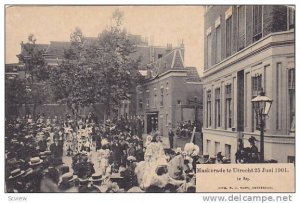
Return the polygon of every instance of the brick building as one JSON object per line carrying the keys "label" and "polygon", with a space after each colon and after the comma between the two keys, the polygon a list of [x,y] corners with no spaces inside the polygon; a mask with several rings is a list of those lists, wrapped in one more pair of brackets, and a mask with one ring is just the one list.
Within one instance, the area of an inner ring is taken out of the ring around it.
{"label": "brick building", "polygon": [[[239,138],[243,139],[245,147],[249,146],[248,139],[251,135],[259,140],[259,131],[257,127],[257,123],[251,101],[262,87],[266,95],[273,100],[272,107],[266,120],[265,135],[265,159],[274,159],[280,162],[293,162],[295,158],[295,61],[294,21],[295,11],[293,7],[278,5],[274,6],[270,5],[242,5],[240,6],[207,6],[204,20],[205,50],[205,62],[203,82],[204,86],[204,121],[203,130],[204,152],[213,155],[220,151],[233,161],[237,150],[237,142]],[[259,141],[257,143],[259,148]]]}
{"label": "brick building", "polygon": [[198,122],[202,121],[202,84],[196,69],[193,67],[186,68],[184,65],[183,48],[174,48],[166,53],[165,55],[149,65],[148,66],[143,84],[137,87],[137,95],[136,102],[137,100],[136,114],[144,119],[145,132],[150,133],[153,131],[159,131],[162,135],[166,136],[170,127],[175,128],[178,122],[191,120],[194,121],[196,117]]}
{"label": "brick building", "polygon": [[[128,34],[128,39],[135,43],[135,47],[136,49],[134,53],[131,53],[131,57],[135,59],[140,58],[140,69],[146,70],[146,65],[153,62],[164,55],[167,51],[172,49],[172,45],[168,44],[167,46],[155,46],[148,42],[148,38],[144,38],[139,35]],[[43,51],[44,59],[47,64],[55,66],[64,59],[64,51],[70,47],[71,43],[67,41],[50,41],[50,44],[36,44],[37,48],[38,49]],[[97,39],[96,37],[84,37],[84,46],[88,46],[91,44],[96,43]],[[23,50],[21,46],[21,53],[27,55],[24,52],[24,48]]]}
{"label": "brick building", "polygon": [[[153,45],[153,39],[151,39],[149,43],[148,38],[137,35],[129,34],[128,38],[135,43],[136,47],[135,46],[136,51],[133,53],[131,53],[131,57],[135,59],[140,59],[140,64],[139,68],[141,73],[147,72],[147,65],[152,63],[163,57],[166,54],[176,47],[172,47],[171,43],[166,46],[157,46]],[[70,47],[71,43],[66,41],[50,41],[50,44],[36,44],[37,48],[43,52],[44,59],[47,65],[52,66],[57,66],[63,60],[64,56],[64,52]],[[136,115],[136,90],[133,88],[130,100],[125,100],[121,102],[118,114],[125,116],[132,116]],[[24,64],[19,63],[17,64],[6,64],[6,78],[12,78],[18,75],[24,77]],[[93,43],[95,43],[97,39],[96,37],[85,37],[84,46],[88,46]],[[97,104],[98,109],[92,109],[92,110],[96,112],[99,117],[103,118],[103,113],[101,108],[101,104]],[[39,107],[41,112],[48,112],[52,115],[51,111],[48,109],[47,105],[42,105],[44,106]],[[61,111],[60,106],[50,103],[52,109],[57,107],[58,111],[53,111],[57,113]],[[184,54],[184,44],[179,44],[177,48],[181,48]],[[82,112],[90,112],[92,108],[88,108]],[[21,48],[21,53],[26,55],[25,50]]]}

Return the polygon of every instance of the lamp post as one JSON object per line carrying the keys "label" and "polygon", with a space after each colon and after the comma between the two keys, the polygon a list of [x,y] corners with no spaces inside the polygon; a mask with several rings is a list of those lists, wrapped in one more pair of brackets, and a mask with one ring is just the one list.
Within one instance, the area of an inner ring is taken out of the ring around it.
{"label": "lamp post", "polygon": [[271,107],[272,101],[271,99],[267,97],[263,91],[264,90],[261,90],[258,96],[257,96],[251,100],[255,113],[260,125],[260,161],[263,162],[264,162],[264,132],[265,122],[265,118],[268,114]]}

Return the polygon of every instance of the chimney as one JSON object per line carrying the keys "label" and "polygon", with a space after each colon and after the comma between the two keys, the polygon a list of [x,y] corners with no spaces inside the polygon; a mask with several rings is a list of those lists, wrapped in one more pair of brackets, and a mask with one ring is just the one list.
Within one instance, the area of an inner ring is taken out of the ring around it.
{"label": "chimney", "polygon": [[181,39],[180,48],[183,60],[183,62],[185,57],[184,56],[185,52],[185,48],[183,39]]}
{"label": "chimney", "polygon": [[170,43],[168,43],[166,49],[166,53],[169,53],[172,49],[172,44]]}

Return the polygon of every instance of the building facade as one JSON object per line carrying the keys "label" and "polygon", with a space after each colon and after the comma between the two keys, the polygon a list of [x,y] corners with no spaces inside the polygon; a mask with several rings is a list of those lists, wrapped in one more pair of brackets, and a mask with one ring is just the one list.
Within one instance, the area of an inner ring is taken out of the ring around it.
{"label": "building facade", "polygon": [[[148,38],[143,37],[139,35],[128,34],[128,39],[135,43],[135,52],[131,53],[130,56],[132,58],[140,61],[139,69],[142,74],[147,72],[147,66],[157,60],[161,58],[175,48],[180,48],[184,54],[184,43],[178,44],[178,47],[172,47],[172,44],[168,44],[165,46],[159,46],[153,45],[153,38],[148,41]],[[36,44],[37,49],[43,52],[43,56],[46,64],[50,66],[57,66],[64,60],[65,50],[70,49],[71,43],[67,41],[50,41],[50,44]],[[125,100],[120,102],[120,106],[118,110],[118,116],[131,117],[136,115],[136,92],[134,88],[131,92],[131,100]],[[17,76],[24,75],[24,64],[18,62],[18,71],[13,71],[12,66],[16,67],[16,64],[7,64],[6,76],[11,78]],[[90,45],[97,42],[98,39],[95,37],[84,37],[84,46],[88,47]],[[26,55],[26,52],[21,45],[21,54]]]}
{"label": "building facade", "polygon": [[251,101],[259,92],[262,87],[266,95],[273,100],[272,107],[266,120],[264,145],[265,147],[265,160],[275,159],[279,162],[293,162],[295,158],[295,43],[294,27],[295,23],[295,11],[293,7],[278,5],[274,6],[270,5],[243,5],[239,6],[206,6],[204,25],[205,58],[203,82],[204,99],[203,136],[204,152],[212,156],[220,152],[234,163],[238,143],[238,139],[242,139],[245,147],[250,146],[248,140],[251,136],[255,136],[259,149],[259,131],[256,118]]}
{"label": "building facade", "polygon": [[167,136],[169,128],[175,128],[178,122],[187,121],[193,121],[196,119],[199,123],[202,119],[202,84],[195,68],[185,68],[184,63],[183,50],[180,48],[176,48],[171,50],[165,55],[148,66],[144,82],[139,86],[137,88],[136,109],[137,115],[144,119],[145,127],[144,132],[149,134],[154,131],[159,131],[162,136]]}

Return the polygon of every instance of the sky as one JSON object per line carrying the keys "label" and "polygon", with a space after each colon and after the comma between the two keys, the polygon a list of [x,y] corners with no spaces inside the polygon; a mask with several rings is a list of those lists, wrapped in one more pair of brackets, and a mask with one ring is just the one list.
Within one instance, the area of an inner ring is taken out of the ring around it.
{"label": "sky", "polygon": [[16,55],[20,53],[20,45],[21,41],[26,42],[29,34],[34,34],[38,43],[43,43],[47,44],[51,41],[69,41],[71,32],[77,27],[81,28],[84,36],[91,37],[98,36],[111,22],[111,17],[114,10],[118,8],[124,13],[123,25],[129,33],[141,35],[144,37],[153,38],[153,45],[166,46],[167,43],[171,43],[174,48],[182,38],[185,46],[185,66],[193,66],[197,68],[199,74],[202,75],[203,65],[203,20],[204,10],[202,6],[16,6],[6,8],[6,17],[5,21],[6,27],[6,63],[14,63],[18,62]]}

